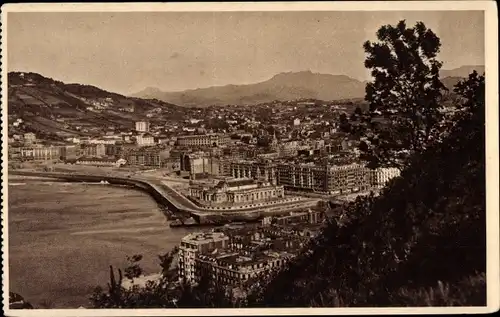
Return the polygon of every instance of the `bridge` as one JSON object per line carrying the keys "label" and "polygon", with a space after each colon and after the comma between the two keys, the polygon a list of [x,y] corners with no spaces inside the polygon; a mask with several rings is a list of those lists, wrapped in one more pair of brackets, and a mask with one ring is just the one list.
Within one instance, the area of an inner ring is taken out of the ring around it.
{"label": "bridge", "polygon": [[216,210],[200,207],[183,195],[157,178],[145,177],[123,177],[106,175],[86,174],[79,174],[55,172],[10,171],[9,174],[13,175],[59,179],[67,181],[94,182],[106,181],[110,184],[126,185],[135,187],[148,193],[160,204],[165,206],[173,212],[186,213],[194,217],[200,223],[210,219],[222,219],[239,221],[246,220],[255,220],[267,214],[277,214],[299,209],[311,207],[317,204],[318,199],[305,199],[298,201],[277,203],[273,205],[235,209]]}

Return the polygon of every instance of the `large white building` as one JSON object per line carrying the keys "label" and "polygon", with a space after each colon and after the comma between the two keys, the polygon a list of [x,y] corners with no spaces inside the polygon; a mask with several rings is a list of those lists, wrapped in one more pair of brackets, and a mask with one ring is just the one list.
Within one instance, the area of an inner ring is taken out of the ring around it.
{"label": "large white building", "polygon": [[206,203],[223,204],[225,203],[236,204],[262,202],[273,199],[284,198],[284,186],[277,186],[266,180],[242,179],[230,179],[228,180],[221,180],[211,184],[192,184],[190,187],[190,196],[198,201],[202,203]]}
{"label": "large white building", "polygon": [[149,132],[150,128],[150,123],[146,121],[135,122],[136,130],[136,131],[141,132]]}

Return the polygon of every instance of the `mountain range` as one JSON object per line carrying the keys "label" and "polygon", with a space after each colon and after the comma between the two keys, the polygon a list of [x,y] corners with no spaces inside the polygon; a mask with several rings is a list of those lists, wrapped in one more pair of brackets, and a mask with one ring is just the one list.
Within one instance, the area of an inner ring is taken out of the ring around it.
{"label": "mountain range", "polygon": [[[314,73],[309,71],[279,73],[266,81],[253,84],[216,86],[205,88],[193,89],[177,92],[167,92],[155,87],[149,87],[131,96],[140,98],[157,99],[182,106],[199,106],[241,104],[255,104],[277,100],[311,99],[328,100],[335,100],[364,98],[366,82],[357,80],[344,75],[338,75]],[[480,65],[473,66],[469,65],[454,69],[441,71],[441,77],[444,84],[449,88],[458,82],[461,78],[465,78],[474,70],[484,73],[484,66]]]}

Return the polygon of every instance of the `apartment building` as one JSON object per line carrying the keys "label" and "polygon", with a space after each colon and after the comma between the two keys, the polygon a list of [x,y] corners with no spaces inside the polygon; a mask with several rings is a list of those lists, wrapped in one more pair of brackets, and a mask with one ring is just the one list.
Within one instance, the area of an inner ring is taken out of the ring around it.
{"label": "apartment building", "polygon": [[26,160],[43,161],[59,159],[60,157],[60,148],[53,146],[42,146],[36,147],[22,147],[20,150],[20,155],[21,159]]}
{"label": "apartment building", "polygon": [[378,169],[370,171],[371,175],[371,186],[375,188],[382,188],[386,186],[386,185],[392,178],[400,176],[400,170],[396,168],[378,168]]}
{"label": "apartment building", "polygon": [[149,132],[150,128],[150,123],[146,121],[140,121],[135,123],[135,130],[138,132]]}
{"label": "apartment building", "polygon": [[169,155],[169,150],[149,149],[137,149],[130,151],[127,155],[127,159],[128,165],[135,166],[141,166],[155,168],[160,168],[164,166]]}
{"label": "apartment building", "polygon": [[182,238],[179,250],[179,259],[178,268],[180,281],[184,281],[188,283],[192,283],[197,281],[199,277],[199,274],[197,274],[196,261],[198,255],[207,254],[212,252],[217,249],[224,249],[228,247],[229,241],[229,237],[221,232],[212,232],[208,233],[192,233]]}
{"label": "apartment building", "polygon": [[179,146],[187,146],[191,147],[198,146],[210,146],[208,147],[217,146],[223,146],[229,144],[230,139],[228,135],[222,134],[205,134],[201,135],[190,135],[180,136],[176,139]]}
{"label": "apartment building", "polygon": [[354,163],[347,165],[333,166],[328,169],[328,193],[333,194],[342,194],[361,191],[365,191],[371,189],[371,175],[370,170],[361,164]]}
{"label": "apartment building", "polygon": [[285,188],[295,190],[334,194],[341,194],[366,190],[370,188],[372,176],[367,168],[360,164],[350,164],[335,166],[312,164],[292,164],[280,163],[276,164],[263,161],[240,161],[236,162],[231,162],[231,176],[238,178],[251,178],[255,176],[259,177],[263,175],[268,181],[274,181],[279,185],[285,186]]}
{"label": "apartment building", "polygon": [[81,149],[82,155],[86,157],[101,157],[106,155],[106,148],[105,144],[84,144]]}
{"label": "apartment building", "polygon": [[285,252],[281,252],[271,251],[254,253],[250,251],[245,252],[244,250],[232,251],[228,250],[226,251],[218,251],[211,254],[201,254],[196,257],[195,266],[196,271],[195,275],[199,278],[204,275],[208,275],[213,282],[217,282],[224,285],[241,286],[250,280],[265,272],[275,268],[279,268],[285,265],[295,255]]}
{"label": "apartment building", "polygon": [[208,153],[202,152],[198,152],[194,153],[182,153],[180,156],[180,169],[194,175],[198,174],[221,175],[221,170],[220,159],[212,156]]}
{"label": "apartment building", "polygon": [[80,147],[76,145],[68,145],[66,146],[61,146],[60,149],[60,156],[62,160],[76,160],[80,155]]}
{"label": "apartment building", "polygon": [[155,141],[153,136],[149,134],[145,133],[147,134],[143,134],[136,136],[136,144],[141,147],[144,146],[151,146],[155,144]]}

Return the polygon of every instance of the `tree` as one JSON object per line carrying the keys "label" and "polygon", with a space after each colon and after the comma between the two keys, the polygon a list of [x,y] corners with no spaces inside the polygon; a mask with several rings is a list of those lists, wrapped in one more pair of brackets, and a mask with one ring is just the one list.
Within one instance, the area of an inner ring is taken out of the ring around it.
{"label": "tree", "polygon": [[361,117],[363,114],[363,112],[361,108],[359,107],[361,106],[357,106],[355,109],[354,113],[356,116],[357,117]]}
{"label": "tree", "polygon": [[370,103],[370,115],[381,114],[386,120],[385,129],[380,129],[370,121],[371,133],[367,135],[367,140],[361,149],[366,159],[371,163],[372,167],[384,165],[403,167],[408,163],[408,159],[412,154],[422,152],[433,142],[439,133],[438,124],[442,119],[439,102],[441,97],[442,91],[446,89],[439,79],[439,71],[442,65],[437,59],[441,44],[439,38],[420,21],[412,28],[407,28],[404,19],[395,26],[387,25],[380,28],[377,33],[378,42],[374,43],[368,41],[364,43],[364,49],[367,55],[365,62],[365,67],[371,70],[374,81],[367,84],[365,99]]}

